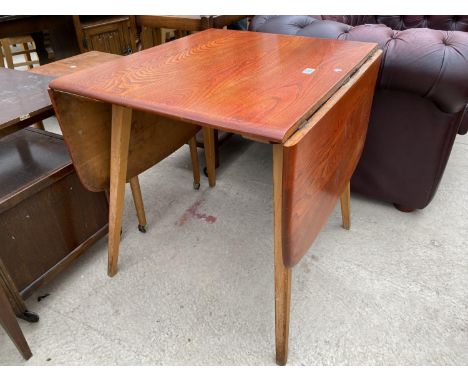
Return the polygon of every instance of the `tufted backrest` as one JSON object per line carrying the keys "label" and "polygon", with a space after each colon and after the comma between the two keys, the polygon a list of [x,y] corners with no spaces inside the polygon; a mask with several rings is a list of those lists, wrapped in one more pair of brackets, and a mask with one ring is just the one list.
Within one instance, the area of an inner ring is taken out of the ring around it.
{"label": "tufted backrest", "polygon": [[[330,20],[339,22],[354,26],[366,24],[383,24],[394,30],[404,30],[414,28],[427,28],[439,30],[454,31],[461,31],[468,32],[468,16],[445,16],[441,15],[423,16],[417,16],[413,15],[407,16],[384,16],[356,15],[342,16],[328,15],[318,17],[324,20]],[[318,16],[312,16],[316,18]]]}
{"label": "tufted backrest", "polygon": [[329,20],[321,20],[308,16],[257,16],[252,20],[251,29],[260,32],[277,33],[368,42],[376,42],[384,52],[378,84],[378,88],[412,92],[430,100],[436,104],[439,109],[447,113],[457,113],[462,111],[468,102],[468,33],[453,31],[444,31],[429,29],[411,29],[400,31],[393,30],[385,25],[375,25],[369,24],[353,27],[349,25]]}

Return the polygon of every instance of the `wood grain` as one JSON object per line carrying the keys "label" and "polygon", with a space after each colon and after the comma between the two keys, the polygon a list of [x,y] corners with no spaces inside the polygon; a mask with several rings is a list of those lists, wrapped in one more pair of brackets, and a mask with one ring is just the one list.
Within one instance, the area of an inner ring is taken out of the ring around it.
{"label": "wood grain", "polygon": [[284,146],[283,187],[283,259],[285,266],[292,267],[300,260],[310,247],[336,205],[337,200],[344,190],[353,173],[361,154],[365,140],[375,84],[380,64],[381,51],[373,55],[343,87],[329,99],[304,127],[295,134]]}
{"label": "wood grain", "polygon": [[30,69],[29,72],[40,74],[52,77],[58,77],[70,74],[114,60],[120,56],[108,53],[95,51],[92,51],[74,56]]}
{"label": "wood grain", "polygon": [[[308,117],[348,79],[356,67],[360,66],[377,48],[377,44],[238,31],[209,29],[90,69],[54,80],[50,83],[51,88],[139,110],[143,110],[198,124],[217,128],[250,137],[275,142],[284,142],[299,126]],[[309,75],[302,72],[307,68],[314,68],[314,72]]]}
{"label": "wood grain", "polygon": [[[62,92],[50,90],[50,94],[63,135],[77,172],[84,186],[91,191],[103,191],[109,188],[110,180],[110,161],[112,105]],[[198,131],[200,127],[145,112],[136,111],[132,112],[132,133],[130,139],[126,182],[159,162],[187,143]]]}

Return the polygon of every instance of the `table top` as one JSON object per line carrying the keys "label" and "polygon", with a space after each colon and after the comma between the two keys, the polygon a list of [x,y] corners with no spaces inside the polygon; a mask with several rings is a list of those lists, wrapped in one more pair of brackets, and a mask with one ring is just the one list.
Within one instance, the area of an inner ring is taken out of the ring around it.
{"label": "table top", "polygon": [[59,78],[51,82],[50,87],[56,89],[119,105],[164,115],[205,126],[213,127],[258,139],[274,142],[283,142],[327,99],[377,50],[377,44],[239,31],[210,29],[103,64],[97,67]]}
{"label": "table top", "polygon": [[51,102],[47,91],[49,82],[54,78],[51,77],[19,70],[0,68],[0,130],[17,124],[22,121],[43,113],[51,109]]}
{"label": "table top", "polygon": [[24,71],[0,68],[0,130],[20,123],[36,116],[44,115],[46,117],[53,115],[51,102],[48,93],[48,87],[49,83],[53,78],[69,74],[113,60],[121,56],[95,51],[91,51],[45,65],[34,68],[28,71]]}
{"label": "table top", "polygon": [[32,72],[53,77],[58,77],[69,74],[114,60],[120,57],[119,55],[96,51],[90,51],[85,53],[67,58],[44,65],[35,67],[28,72]]}

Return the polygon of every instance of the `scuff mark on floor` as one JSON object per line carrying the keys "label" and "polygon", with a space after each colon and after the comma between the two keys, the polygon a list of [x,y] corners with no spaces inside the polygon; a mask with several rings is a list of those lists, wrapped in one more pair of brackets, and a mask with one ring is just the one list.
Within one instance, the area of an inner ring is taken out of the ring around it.
{"label": "scuff mark on floor", "polygon": [[176,225],[179,226],[183,226],[187,221],[190,217],[200,220],[204,220],[206,222],[210,224],[214,223],[217,219],[215,216],[205,214],[198,211],[201,205],[205,202],[204,198],[202,198],[194,202],[189,208],[188,207],[184,213],[177,222]]}

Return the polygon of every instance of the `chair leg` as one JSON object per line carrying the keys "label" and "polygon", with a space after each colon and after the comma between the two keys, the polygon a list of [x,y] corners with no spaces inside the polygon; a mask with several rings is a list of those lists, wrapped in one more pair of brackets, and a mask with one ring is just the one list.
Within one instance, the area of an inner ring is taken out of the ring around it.
{"label": "chair leg", "polygon": [[190,150],[192,166],[193,176],[194,181],[193,182],[193,186],[196,191],[200,188],[200,172],[198,156],[196,139],[194,135],[188,142]]}
{"label": "chair leg", "polygon": [[16,319],[13,309],[11,306],[7,296],[2,288],[0,288],[0,323],[7,333],[25,360],[28,360],[32,355],[31,351],[27,342]]}
{"label": "chair leg", "polygon": [[348,182],[343,192],[340,197],[341,206],[342,218],[342,225],[344,229],[349,230],[351,222],[350,221],[350,183]]}
{"label": "chair leg", "polygon": [[279,144],[273,144],[273,177],[274,221],[274,245],[275,299],[275,327],[276,349],[276,363],[281,366],[287,364],[288,352],[289,332],[290,310],[292,272],[290,268],[286,268],[283,263],[282,244],[282,183],[283,161],[283,147]]}
{"label": "chair leg", "polygon": [[136,176],[132,178],[131,177],[130,182],[131,189],[138,220],[138,227],[139,231],[145,233],[146,231],[146,227],[147,223],[145,213],[143,201],[138,176]]}
{"label": "chair leg", "polygon": [[215,154],[214,133],[214,129],[207,127],[203,127],[203,134],[204,146],[205,158],[208,176],[209,182],[209,187],[214,187],[216,183],[215,164]]}

